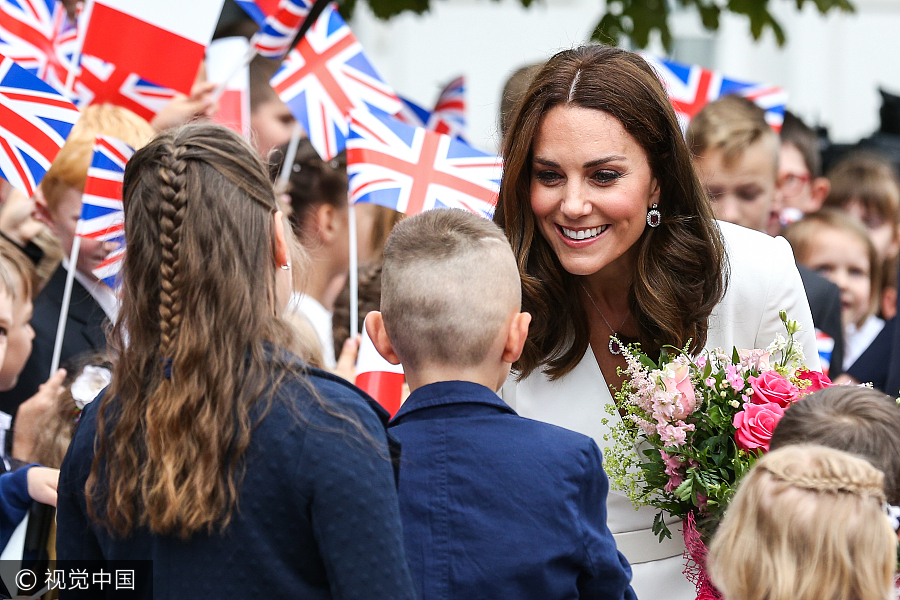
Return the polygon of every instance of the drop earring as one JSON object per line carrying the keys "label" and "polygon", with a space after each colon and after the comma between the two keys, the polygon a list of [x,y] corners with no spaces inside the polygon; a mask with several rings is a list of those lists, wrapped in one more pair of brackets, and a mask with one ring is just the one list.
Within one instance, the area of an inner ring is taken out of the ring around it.
{"label": "drop earring", "polygon": [[646,220],[648,225],[653,228],[658,227],[661,223],[661,213],[657,208],[658,204],[654,203],[649,211],[648,211]]}

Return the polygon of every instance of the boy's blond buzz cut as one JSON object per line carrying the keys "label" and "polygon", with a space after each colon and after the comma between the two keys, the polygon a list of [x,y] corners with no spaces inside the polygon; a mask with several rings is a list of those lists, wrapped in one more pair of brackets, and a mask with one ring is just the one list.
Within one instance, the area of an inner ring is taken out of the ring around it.
{"label": "boy's blond buzz cut", "polygon": [[385,329],[395,351],[406,369],[417,369],[431,365],[466,368],[478,365],[491,358],[490,354],[510,319],[521,308],[521,287],[517,265],[506,237],[497,225],[482,217],[456,209],[438,209],[405,219],[396,226],[388,239],[384,252],[381,307]]}
{"label": "boy's blond buzz cut", "polygon": [[749,147],[762,139],[770,146],[773,158],[773,172],[777,173],[780,145],[780,137],[765,120],[765,111],[746,98],[734,95],[729,95],[705,105],[691,121],[687,130],[686,137],[689,149],[695,157],[703,157],[709,152],[715,150],[722,152],[724,165],[731,165],[739,159]]}

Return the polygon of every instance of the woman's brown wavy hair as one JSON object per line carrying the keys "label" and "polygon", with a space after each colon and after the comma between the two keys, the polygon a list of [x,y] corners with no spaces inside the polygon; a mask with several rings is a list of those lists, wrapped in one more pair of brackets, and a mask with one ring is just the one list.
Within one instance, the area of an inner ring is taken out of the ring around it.
{"label": "woman's brown wavy hair", "polygon": [[125,534],[144,525],[153,533],[186,536],[224,528],[232,517],[240,487],[243,460],[255,421],[272,403],[272,347],[291,348],[291,329],[276,316],[274,218],[277,208],[273,189],[263,165],[249,145],[236,134],[220,126],[199,123],[161,134],[135,153],[125,170],[123,196],[128,247],[122,271],[122,306],[109,342],[116,354],[112,382],[98,410],[96,453],[86,487],[89,512],[112,533]]}
{"label": "woman's brown wavy hair", "polygon": [[668,344],[700,350],[706,342],[709,314],[723,296],[727,278],[724,244],[706,195],[696,175],[678,121],[657,75],[642,58],[631,52],[600,45],[589,45],[557,53],[538,72],[518,107],[504,143],[504,173],[494,220],[505,230],[519,262],[523,288],[523,309],[533,315],[525,350],[515,366],[520,376],[526,376],[541,365],[552,380],[575,368],[590,344],[587,316],[578,291],[578,277],[565,272],[555,254],[537,228],[530,203],[532,144],[544,115],[554,107],[564,105],[603,111],[617,118],[645,152],[661,191],[659,206],[663,221],[658,228],[646,227],[638,242],[638,257],[627,303],[639,329],[639,340],[644,350],[653,353]]}

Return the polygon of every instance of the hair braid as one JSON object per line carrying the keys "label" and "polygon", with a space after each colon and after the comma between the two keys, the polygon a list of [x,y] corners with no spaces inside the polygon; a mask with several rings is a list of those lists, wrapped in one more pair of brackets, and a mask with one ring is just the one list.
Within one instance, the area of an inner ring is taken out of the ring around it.
{"label": "hair braid", "polygon": [[881,502],[885,502],[884,483],[884,477],[882,473],[874,469],[856,472],[836,470],[831,473],[820,473],[798,472],[794,465],[784,464],[765,464],[760,467],[769,473],[775,478],[796,487],[817,492],[843,492],[865,497],[871,497]]}
{"label": "hair braid", "polygon": [[181,230],[187,198],[185,175],[188,160],[182,158],[188,148],[173,145],[161,152],[159,174],[161,182],[160,193],[163,201],[160,210],[160,240],[161,246],[159,311],[160,323],[160,352],[163,357],[169,358],[173,340],[177,334],[182,314],[181,292],[182,278],[179,249],[181,240]]}

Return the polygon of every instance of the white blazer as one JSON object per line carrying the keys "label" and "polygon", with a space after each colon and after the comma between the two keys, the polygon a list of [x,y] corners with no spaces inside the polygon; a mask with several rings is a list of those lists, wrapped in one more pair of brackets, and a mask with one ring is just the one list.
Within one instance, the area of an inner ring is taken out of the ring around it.
{"label": "white blazer", "polygon": [[[766,348],[778,333],[786,334],[778,313],[782,309],[804,328],[796,338],[803,345],[808,369],[820,369],[812,317],[790,245],[781,237],[776,238],[728,223],[719,223],[726,242],[730,275],[727,292],[710,317],[706,348]],[[590,347],[580,363],[568,374],[552,383],[538,370],[518,383],[511,377],[501,391],[503,399],[522,416],[554,424],[590,436],[605,450],[611,444],[604,438],[610,429],[620,418],[616,410],[606,410],[614,401]],[[684,578],[683,544],[677,519],[671,519],[673,539],[660,544],[650,530],[656,510],[651,507],[634,508],[624,493],[611,489],[608,499],[608,524],[616,539],[618,547],[633,566],[633,589],[640,600],[693,600],[696,594],[693,585]]]}

